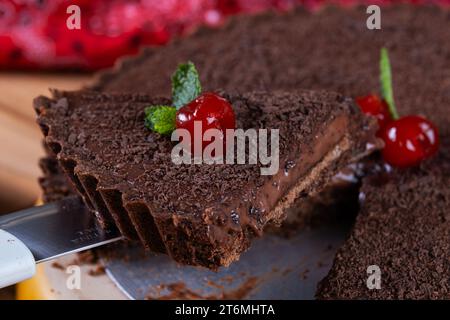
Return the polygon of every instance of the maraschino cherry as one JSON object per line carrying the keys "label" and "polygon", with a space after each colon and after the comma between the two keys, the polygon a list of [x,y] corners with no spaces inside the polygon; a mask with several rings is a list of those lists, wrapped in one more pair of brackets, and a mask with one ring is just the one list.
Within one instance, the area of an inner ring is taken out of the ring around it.
{"label": "maraschino cherry", "polygon": [[389,164],[396,167],[404,168],[417,165],[423,160],[431,157],[438,152],[439,144],[438,130],[432,122],[421,116],[415,115],[411,115],[400,118],[394,104],[391,75],[391,69],[387,51],[384,47],[381,52],[380,68],[381,70],[381,83],[384,100],[375,95],[371,95],[357,98],[356,101],[364,113],[372,115],[378,119],[379,127],[378,136],[383,139],[385,146],[382,152],[384,160]]}
{"label": "maraschino cherry", "polygon": [[[200,137],[194,137],[194,121],[201,121],[202,127],[202,136],[206,130],[214,128],[223,132],[222,139],[225,147],[225,129],[235,129],[235,114],[229,102],[224,98],[212,92],[207,92],[202,94],[192,101],[178,110],[176,116],[176,128],[179,129],[181,128],[186,129],[190,132],[191,138],[191,150],[193,150],[194,143],[194,139],[203,139]],[[203,150],[210,142],[208,141],[202,141]]]}
{"label": "maraschino cherry", "polygon": [[380,136],[385,141],[385,146],[382,152],[385,161],[394,166],[399,167],[408,167],[417,165],[423,160],[432,156],[437,153],[439,144],[438,130],[430,121],[420,116],[414,115],[410,115],[391,122],[382,129]]}

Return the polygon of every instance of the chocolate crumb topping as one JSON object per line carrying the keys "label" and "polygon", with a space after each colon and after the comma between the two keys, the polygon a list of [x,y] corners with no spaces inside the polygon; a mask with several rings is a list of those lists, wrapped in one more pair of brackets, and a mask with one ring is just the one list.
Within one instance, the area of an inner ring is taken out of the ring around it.
{"label": "chocolate crumb topping", "polygon": [[[450,140],[447,138],[439,155],[434,159],[422,163],[419,167],[406,170],[395,170],[391,173],[366,178],[361,189],[364,198],[361,211],[358,216],[353,230],[348,240],[339,250],[329,274],[319,285],[317,295],[321,299],[450,299],[450,205]],[[381,289],[367,289],[366,282],[368,277],[367,268],[371,265],[378,265],[381,271]]]}

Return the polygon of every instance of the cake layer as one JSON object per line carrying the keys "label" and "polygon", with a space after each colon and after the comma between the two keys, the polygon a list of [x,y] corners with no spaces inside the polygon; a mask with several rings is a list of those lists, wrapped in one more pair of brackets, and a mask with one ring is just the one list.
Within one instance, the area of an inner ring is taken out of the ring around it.
{"label": "cake layer", "polygon": [[[361,191],[362,208],[349,239],[339,250],[329,275],[319,284],[317,297],[323,299],[450,299],[450,141],[447,137],[444,147],[438,157],[430,161],[422,163],[420,167],[365,178]],[[369,276],[366,269],[373,264],[380,268],[380,289],[369,289],[366,284]]]}
{"label": "cake layer", "polygon": [[172,143],[169,138],[150,131],[144,127],[144,108],[150,105],[169,104],[168,100],[135,94],[101,94],[89,92],[55,92],[53,99],[39,97],[35,102],[39,122],[46,138],[46,143],[57,156],[59,163],[92,210],[96,212],[103,223],[113,223],[130,239],[138,238],[148,247],[154,250],[167,252],[179,262],[213,268],[231,263],[248,247],[253,236],[260,234],[267,223],[280,223],[285,215],[285,209],[290,207],[297,197],[318,192],[332,175],[348,163],[374,150],[379,142],[374,138],[375,120],[362,115],[352,101],[336,93],[305,91],[291,92],[256,92],[245,94],[223,94],[234,107],[238,129],[263,128],[280,130],[279,153],[280,170],[273,176],[260,175],[260,165],[173,165],[171,158]]}

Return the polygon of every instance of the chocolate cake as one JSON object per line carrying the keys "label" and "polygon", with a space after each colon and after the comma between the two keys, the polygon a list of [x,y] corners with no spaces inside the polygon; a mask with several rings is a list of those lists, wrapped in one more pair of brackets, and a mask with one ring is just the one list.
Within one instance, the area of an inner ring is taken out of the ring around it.
{"label": "chocolate cake", "polygon": [[228,264],[237,259],[242,251],[248,248],[252,236],[261,234],[266,223],[281,223],[285,211],[298,197],[319,191],[329,178],[349,162],[371,152],[378,143],[374,135],[377,126],[375,120],[364,116],[350,100],[336,93],[303,91],[293,93],[279,92],[256,92],[240,95],[224,95],[234,108],[238,129],[263,128],[280,130],[280,168],[274,176],[261,176],[260,165],[174,165],[171,159],[173,144],[169,138],[150,131],[144,127],[144,110],[146,106],[171,104],[169,100],[136,94],[101,94],[89,92],[55,92],[52,99],[41,97],[36,99],[35,106],[47,144],[57,156],[59,163],[92,210],[96,212],[103,223],[114,223],[127,238],[134,239],[138,238],[150,249],[167,252],[178,262],[212,268]]}
{"label": "chocolate cake", "polygon": [[[438,126],[442,140],[448,139],[450,124],[448,109],[450,105],[450,74],[447,69],[450,64],[450,13],[448,9],[436,7],[404,5],[382,7],[382,30],[367,30],[366,25],[366,7],[343,8],[331,7],[312,13],[299,9],[283,14],[268,13],[252,17],[240,17],[233,19],[224,27],[217,30],[202,29],[188,38],[179,40],[163,48],[147,49],[138,57],[124,59],[116,68],[102,73],[90,88],[106,92],[142,92],[158,95],[170,94],[170,86],[166,80],[181,61],[192,60],[199,70],[205,89],[225,88],[228,92],[267,89],[291,90],[298,88],[324,89],[342,92],[348,96],[355,97],[378,91],[378,69],[379,49],[383,46],[388,47],[393,68],[394,92],[400,114],[423,114]],[[436,193],[447,195],[448,184],[443,185],[429,164],[423,164],[421,168],[404,171],[394,171],[392,180],[383,186],[368,179],[364,182],[364,193],[369,200],[363,204],[363,210],[355,226],[355,231],[340,252],[329,275],[319,288],[318,297],[323,298],[359,297],[364,298],[418,298],[427,297],[448,298],[448,269],[443,268],[439,261],[449,261],[448,238],[442,238],[442,233],[449,224],[448,217],[442,218],[442,212],[431,203],[429,208],[424,208],[422,215],[409,204],[396,202],[394,195],[409,201],[423,196],[423,186],[433,186]],[[378,234],[377,247],[372,247],[374,258],[382,269],[382,289],[369,292],[365,286],[368,251],[369,236],[363,230],[369,230],[373,222],[388,235],[388,240],[381,242]],[[349,183],[354,192],[349,194],[345,187],[342,210],[346,212],[345,199],[349,199],[351,210],[356,206],[357,188]],[[443,154],[448,154],[450,144],[442,143],[439,159],[429,162],[436,166],[435,170],[443,170]],[[382,212],[373,199],[378,197],[391,206],[392,216]],[[393,235],[400,228],[418,236],[409,237],[403,231]],[[361,264],[350,265],[341,257],[352,257],[350,261]],[[411,218],[402,208],[409,206],[413,213]],[[411,247],[400,250],[404,241]],[[435,222],[441,212],[441,226]],[[386,188],[393,191],[390,199],[387,191],[382,191]],[[407,190],[406,199],[398,190]],[[445,205],[446,201],[438,197],[437,202]],[[363,243],[359,251],[359,234]],[[409,223],[421,232],[410,229]],[[383,220],[391,223],[381,227]],[[391,256],[383,254],[385,247]],[[439,248],[448,249],[443,255]],[[386,258],[390,266],[382,263]]]}
{"label": "chocolate cake", "polygon": [[[448,142],[436,159],[422,163],[420,167],[409,169],[405,171],[396,171],[366,178],[361,189],[362,207],[350,237],[338,252],[329,274],[319,285],[317,297],[321,299],[450,299],[450,147]],[[368,277],[367,268],[371,265],[377,265],[381,271],[381,289],[368,289],[366,282]]]}

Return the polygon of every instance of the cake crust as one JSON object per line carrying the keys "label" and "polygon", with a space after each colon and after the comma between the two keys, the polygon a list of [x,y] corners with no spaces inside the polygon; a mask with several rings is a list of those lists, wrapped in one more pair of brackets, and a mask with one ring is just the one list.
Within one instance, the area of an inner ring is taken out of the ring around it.
{"label": "cake crust", "polygon": [[[178,64],[189,60],[195,63],[205,90],[223,89],[230,93],[260,90],[296,90],[300,88],[335,91],[354,98],[379,91],[379,53],[381,47],[387,47],[393,68],[393,83],[396,102],[400,114],[424,114],[436,124],[444,123],[441,129],[448,132],[449,122],[440,116],[437,106],[448,106],[450,87],[448,68],[450,57],[448,22],[450,18],[450,9],[436,6],[396,5],[382,6],[382,30],[368,30],[366,26],[366,5],[349,8],[341,8],[334,6],[325,7],[314,13],[301,8],[284,13],[265,13],[249,17],[235,16],[223,27],[216,29],[202,28],[191,36],[176,40],[163,48],[145,48],[139,57],[125,58],[114,68],[100,73],[90,89],[106,92],[145,92],[152,95],[170,96],[171,88],[167,81]],[[150,74],[153,81],[147,80]]]}

